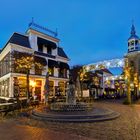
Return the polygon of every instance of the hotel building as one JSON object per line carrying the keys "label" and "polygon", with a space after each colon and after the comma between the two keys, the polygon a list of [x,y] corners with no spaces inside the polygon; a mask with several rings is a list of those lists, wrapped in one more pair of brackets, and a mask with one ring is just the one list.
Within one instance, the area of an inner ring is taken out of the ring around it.
{"label": "hotel building", "polygon": [[13,34],[7,42],[5,46],[1,49],[0,54],[0,98],[11,99],[9,98],[14,98],[17,96],[22,99],[26,99],[27,97],[27,89],[26,74],[24,69],[17,71],[14,67],[15,63],[15,59],[20,59],[23,55],[28,53],[34,56],[34,61],[37,62],[37,61],[43,64],[45,69],[41,70],[37,69],[34,65],[34,67],[30,69],[29,81],[30,85],[30,95],[34,96],[35,94],[40,101],[44,100],[44,93],[45,77],[47,72],[49,72],[50,76],[49,77],[50,97],[53,97],[58,95],[56,94],[60,94],[65,96],[66,89],[66,85],[69,78],[69,67],[68,63],[69,59],[65,52],[64,51],[59,45],[60,40],[57,37],[57,33],[52,31],[37,24],[32,21],[29,25],[28,29],[24,35],[19,33],[13,33]]}

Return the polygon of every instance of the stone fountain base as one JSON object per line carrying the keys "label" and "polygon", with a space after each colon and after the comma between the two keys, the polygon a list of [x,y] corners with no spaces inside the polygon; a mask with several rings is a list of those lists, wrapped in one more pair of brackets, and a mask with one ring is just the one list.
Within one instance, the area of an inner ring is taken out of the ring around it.
{"label": "stone fountain base", "polygon": [[89,103],[77,103],[73,104],[67,103],[52,103],[50,106],[50,110],[55,111],[82,111],[91,110],[93,108],[93,104]]}
{"label": "stone fountain base", "polygon": [[[120,114],[119,113],[109,109],[99,108],[93,108],[92,110],[82,111],[53,111],[49,109],[46,108],[46,107],[43,107],[33,110],[32,115],[33,118],[36,119],[45,121],[62,122],[94,122],[110,120],[114,119],[120,116]],[[69,107],[72,108],[74,107]]]}

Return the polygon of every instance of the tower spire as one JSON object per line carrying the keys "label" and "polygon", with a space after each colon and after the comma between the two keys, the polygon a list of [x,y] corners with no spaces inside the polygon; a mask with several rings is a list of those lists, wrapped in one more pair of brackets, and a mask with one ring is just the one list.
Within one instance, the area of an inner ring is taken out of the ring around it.
{"label": "tower spire", "polygon": [[134,20],[132,20],[131,33],[131,35],[135,35],[136,33],[135,27],[134,24]]}
{"label": "tower spire", "polygon": [[139,51],[140,47],[139,46],[139,38],[136,34],[135,26],[134,25],[134,21],[132,20],[131,32],[129,33],[131,34],[129,38],[128,39],[128,53],[135,51]]}
{"label": "tower spire", "polygon": [[34,17],[32,17],[32,21],[30,22],[34,23]]}

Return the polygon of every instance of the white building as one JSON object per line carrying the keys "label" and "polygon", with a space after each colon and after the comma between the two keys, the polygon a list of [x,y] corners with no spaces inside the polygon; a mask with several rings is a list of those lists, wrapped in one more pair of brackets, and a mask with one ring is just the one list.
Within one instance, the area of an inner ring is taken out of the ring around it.
{"label": "white building", "polygon": [[28,97],[27,96],[26,75],[23,71],[17,72],[13,69],[13,66],[14,60],[12,56],[13,53],[18,53],[20,58],[20,54],[25,53],[30,53],[34,55],[35,57],[35,61],[40,61],[46,64],[44,71],[39,71],[35,68],[30,69],[30,91],[31,95],[36,95],[40,101],[44,99],[44,94],[45,76],[48,71],[49,71],[50,75],[49,79],[50,89],[50,96],[56,96],[58,88],[59,88],[59,94],[65,95],[65,90],[66,84],[69,78],[69,67],[68,63],[69,59],[65,53],[63,49],[64,48],[59,47],[59,44],[60,40],[56,37],[56,33],[38,25],[33,22],[29,24],[29,27],[25,35],[18,33],[13,33],[13,34],[2,49],[0,53],[0,98],[13,98],[18,95],[20,99]]}

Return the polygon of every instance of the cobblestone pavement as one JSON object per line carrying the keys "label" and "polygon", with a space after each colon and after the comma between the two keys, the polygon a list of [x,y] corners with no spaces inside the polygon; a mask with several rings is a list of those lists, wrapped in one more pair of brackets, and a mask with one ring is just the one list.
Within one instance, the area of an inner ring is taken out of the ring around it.
{"label": "cobblestone pavement", "polygon": [[103,101],[95,102],[94,104],[95,108],[96,106],[105,108],[109,108],[122,114],[121,115],[120,117],[114,120],[101,122],[87,123],[65,123],[47,122],[37,121],[30,118],[25,118],[25,117],[9,120],[5,120],[0,123],[0,140],[10,140],[8,139],[15,140],[58,140],[56,139],[67,140],[98,140],[140,140],[140,105],[131,105],[133,106],[124,105],[117,101],[112,100],[108,101]]}
{"label": "cobblestone pavement", "polygon": [[54,131],[47,129],[43,128],[33,127],[25,125],[21,125],[17,124],[18,123],[14,121],[16,120],[12,120],[8,121],[10,120],[6,121],[8,120],[5,121],[0,123],[0,140],[91,140],[86,138],[85,137],[72,134],[67,134],[67,136],[64,132],[62,133],[63,132]]}

